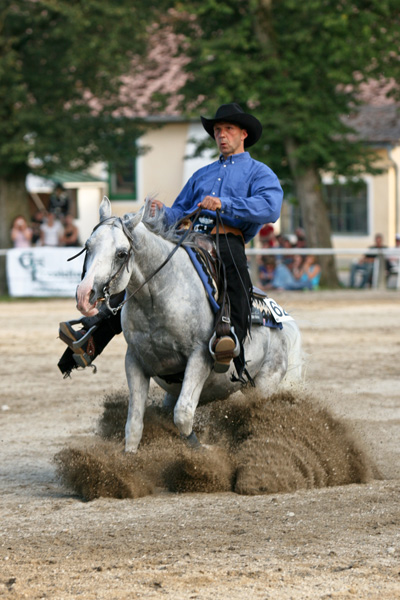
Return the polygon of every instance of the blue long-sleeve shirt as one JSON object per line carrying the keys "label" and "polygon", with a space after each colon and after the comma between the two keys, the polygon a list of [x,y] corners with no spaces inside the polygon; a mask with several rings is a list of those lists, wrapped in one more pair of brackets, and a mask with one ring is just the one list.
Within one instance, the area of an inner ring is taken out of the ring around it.
{"label": "blue long-sleeve shirt", "polygon": [[[227,157],[226,161],[221,154],[218,160],[196,171],[188,181],[171,207],[165,207],[165,218],[168,225],[172,225],[180,219],[194,212],[198,207],[198,203],[207,195],[218,197],[221,202],[221,216],[223,223],[241,230],[246,243],[253,238],[264,224],[274,222],[279,218],[282,202],[283,192],[278,179],[274,172],[266,165],[251,158],[248,151]],[[201,213],[215,219],[215,211],[203,210]]]}

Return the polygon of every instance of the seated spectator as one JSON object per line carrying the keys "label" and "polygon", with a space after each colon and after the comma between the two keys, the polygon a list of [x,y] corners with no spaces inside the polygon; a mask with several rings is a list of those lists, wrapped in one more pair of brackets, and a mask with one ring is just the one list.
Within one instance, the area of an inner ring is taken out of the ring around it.
{"label": "seated spectator", "polygon": [[11,239],[13,243],[14,248],[25,248],[31,246],[32,236],[32,229],[28,225],[26,219],[22,215],[18,215],[18,216],[14,218],[11,229]]}
{"label": "seated spectator", "polygon": [[[357,262],[353,263],[351,267],[350,278],[350,287],[353,288],[358,287],[359,288],[363,288],[372,284],[373,271],[375,258],[379,255],[377,252],[369,252]],[[388,247],[383,245],[383,236],[379,233],[375,235],[375,245],[368,247],[372,250],[377,249],[383,249]],[[355,284],[356,277],[358,273],[361,274],[361,280],[359,285],[357,286]]]}
{"label": "seated spectator", "polygon": [[299,255],[294,255],[293,260],[292,268],[291,269],[280,261],[276,265],[274,277],[272,283],[272,287],[279,290],[300,289],[302,287],[298,287],[299,281],[301,275],[302,257]]}
{"label": "seated spectator", "polygon": [[275,275],[272,284],[272,288],[283,290],[310,290],[318,288],[321,274],[321,267],[316,263],[314,255],[307,255],[304,259],[299,255],[294,255],[293,261],[293,265],[291,270],[281,262],[276,266]]}
{"label": "seated spectator", "polygon": [[60,239],[63,233],[63,227],[60,221],[55,217],[54,213],[48,213],[47,217],[40,227],[41,235],[40,239],[42,246],[50,246],[55,247],[60,245]]}
{"label": "seated spectator", "polygon": [[[397,275],[400,265],[400,254],[396,255],[392,257],[388,256],[388,276],[391,274],[396,273]],[[400,234],[396,234],[395,239],[395,248],[400,251]]]}
{"label": "seated spectator", "polygon": [[261,229],[259,233],[259,238],[262,246],[266,248],[270,248],[277,247],[278,243],[276,237],[273,226],[269,224],[265,224]]}
{"label": "seated spectator", "polygon": [[[292,269],[293,264],[294,260],[294,256],[292,255],[284,254],[280,257],[280,261],[290,269]],[[291,242],[289,238],[285,236],[281,236],[281,240],[280,245],[283,248],[288,249],[292,249],[293,247]]]}
{"label": "seated spectator", "polygon": [[316,261],[316,255],[307,255],[304,260],[301,270],[300,279],[305,285],[305,289],[318,289],[321,275],[321,267]]}
{"label": "seated spectator", "polygon": [[259,278],[260,284],[260,288],[264,290],[271,289],[275,271],[276,262],[274,256],[263,255],[261,258],[261,262],[258,269]]}
{"label": "seated spectator", "polygon": [[295,246],[300,248],[304,248],[307,247],[306,235],[304,229],[300,227],[299,227],[295,229],[295,233],[297,240]]}
{"label": "seated spectator", "polygon": [[60,239],[60,245],[68,247],[69,246],[79,246],[79,232],[77,227],[74,222],[74,220],[71,214],[66,214],[64,221],[64,227],[63,232]]}

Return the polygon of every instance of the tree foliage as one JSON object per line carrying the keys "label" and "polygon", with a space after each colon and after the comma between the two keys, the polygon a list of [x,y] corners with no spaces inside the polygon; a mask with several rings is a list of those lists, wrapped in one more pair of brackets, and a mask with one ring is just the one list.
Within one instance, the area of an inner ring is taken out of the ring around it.
{"label": "tree foliage", "polygon": [[236,100],[255,112],[265,126],[262,142],[251,153],[267,161],[284,179],[289,175],[289,165],[284,140],[291,139],[296,146],[297,167],[304,170],[311,166],[343,175],[352,175],[372,168],[371,155],[365,145],[354,137],[342,117],[354,111],[359,103],[358,94],[361,85],[371,79],[398,74],[400,47],[399,13],[397,0],[310,0],[303,2],[291,0],[233,0],[228,3],[219,3],[212,0],[179,1],[174,14],[177,31],[186,32],[185,52],[190,54],[191,62],[188,66],[191,74],[185,89],[186,104],[201,99],[200,108],[211,114],[219,103]]}
{"label": "tree foliage", "polygon": [[2,1],[0,16],[0,178],[11,179],[21,177],[31,170],[46,174],[58,168],[80,169],[97,160],[115,158],[133,152],[135,138],[139,132],[133,120],[125,118],[118,95],[121,74],[126,73],[133,55],[144,49],[147,13],[142,2],[97,0],[28,0]]}

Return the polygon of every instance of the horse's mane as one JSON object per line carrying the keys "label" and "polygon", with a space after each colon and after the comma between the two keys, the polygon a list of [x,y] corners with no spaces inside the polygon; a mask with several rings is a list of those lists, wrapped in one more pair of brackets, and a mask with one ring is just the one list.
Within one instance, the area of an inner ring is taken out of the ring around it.
{"label": "horse's mane", "polygon": [[[166,240],[176,244],[181,239],[181,235],[177,231],[175,224],[171,226],[166,226],[164,220],[165,210],[157,208],[153,215],[151,209],[151,202],[152,198],[147,197],[145,203],[141,210],[143,211],[142,223],[153,233],[161,237]],[[195,245],[193,241],[194,234],[190,233],[185,240],[185,244],[190,245]]]}

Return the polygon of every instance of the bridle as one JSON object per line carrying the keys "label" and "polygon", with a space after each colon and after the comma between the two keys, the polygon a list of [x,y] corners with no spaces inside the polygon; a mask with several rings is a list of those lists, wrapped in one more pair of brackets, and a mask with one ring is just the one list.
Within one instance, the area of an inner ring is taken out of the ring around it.
{"label": "bridle", "polygon": [[[192,231],[202,209],[198,208],[190,214],[179,220],[176,224],[177,228],[183,222],[189,219],[191,224],[187,228],[166,258],[139,286],[116,307],[112,307],[110,304],[111,299],[110,286],[114,280],[118,277],[125,267],[129,273],[129,262],[133,252],[133,238],[131,233],[123,219],[119,217],[110,217],[102,221],[95,226],[91,235],[102,225],[112,220],[112,226],[120,226],[124,234],[129,241],[130,247],[126,256],[116,272],[111,277],[103,287],[103,293],[104,297],[102,299],[111,313],[115,315],[121,310],[125,303],[133,297],[167,264],[175,253],[182,245]],[[87,242],[84,247],[79,253],[68,259],[70,261],[78,257],[84,252],[88,251]],[[190,217],[194,217],[192,221]]]}

